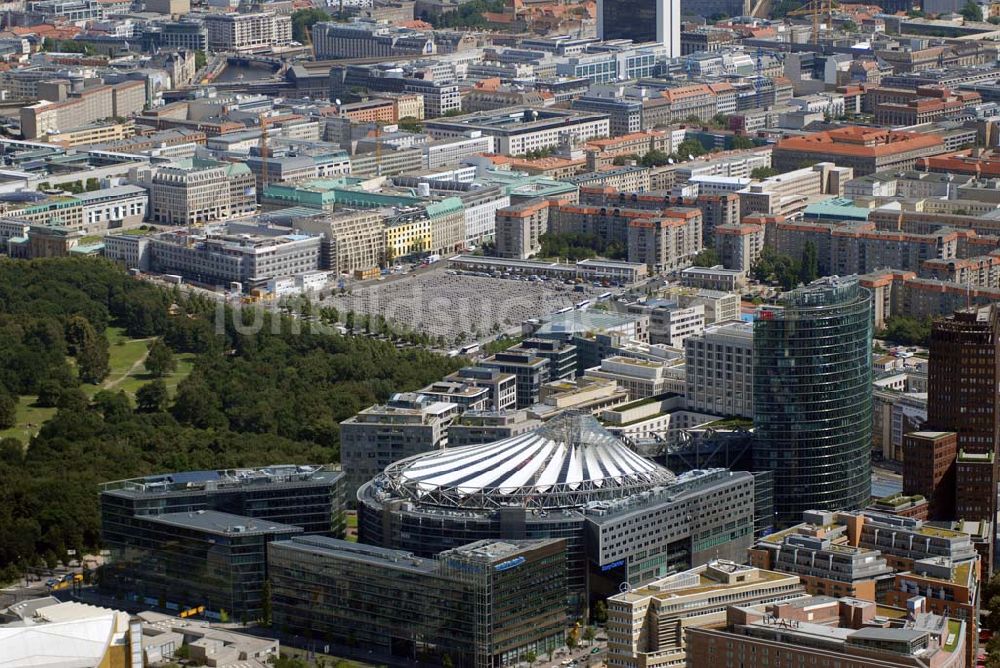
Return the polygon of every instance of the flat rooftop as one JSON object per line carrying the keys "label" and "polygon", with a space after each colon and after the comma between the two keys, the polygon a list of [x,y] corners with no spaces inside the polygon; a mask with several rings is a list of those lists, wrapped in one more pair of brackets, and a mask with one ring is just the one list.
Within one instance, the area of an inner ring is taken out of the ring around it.
{"label": "flat rooftop", "polygon": [[190,512],[167,513],[160,515],[145,516],[143,520],[175,527],[192,529],[208,533],[227,536],[240,535],[252,536],[279,533],[285,533],[289,534],[303,532],[302,527],[210,510],[199,510]]}

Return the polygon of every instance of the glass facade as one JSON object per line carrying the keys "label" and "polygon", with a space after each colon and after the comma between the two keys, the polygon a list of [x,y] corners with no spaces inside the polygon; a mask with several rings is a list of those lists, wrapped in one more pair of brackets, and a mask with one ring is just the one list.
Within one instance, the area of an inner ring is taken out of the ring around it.
{"label": "glass facade", "polygon": [[602,9],[603,31],[602,39],[606,40],[621,39],[631,39],[634,43],[653,42],[657,40],[657,0],[604,0],[601,5]]}
{"label": "glass facade", "polygon": [[309,537],[271,543],[269,552],[274,627],[287,634],[309,635],[320,644],[346,648],[347,653],[369,653],[370,662],[394,657],[422,661],[431,665],[442,665],[446,655],[455,667],[490,668],[513,665],[531,649],[538,654],[562,644],[566,621],[565,605],[566,577],[565,545],[560,541],[497,543],[485,541],[442,553],[433,558],[421,558],[411,553],[320,537]]}
{"label": "glass facade", "polygon": [[116,559],[102,571],[101,589],[133,602],[176,613],[197,606],[204,606],[206,616],[218,620],[228,616],[231,621],[254,620],[261,615],[266,568],[266,544],[277,538],[286,538],[301,532],[300,528],[276,523],[256,524],[249,518],[210,511],[197,513],[174,513],[136,518],[128,546],[117,552]]}
{"label": "glass facade", "polygon": [[803,511],[812,509],[831,510],[861,509],[869,502],[871,492],[872,390],[871,344],[873,329],[870,292],[852,279],[839,279],[833,276],[785,294],[779,306],[763,306],[758,310],[754,328],[754,469],[773,472],[775,517],[779,525],[800,522]]}

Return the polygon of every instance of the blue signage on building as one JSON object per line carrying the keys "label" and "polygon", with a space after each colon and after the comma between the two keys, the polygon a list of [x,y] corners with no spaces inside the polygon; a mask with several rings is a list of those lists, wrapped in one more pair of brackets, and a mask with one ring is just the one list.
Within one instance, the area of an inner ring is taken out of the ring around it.
{"label": "blue signage on building", "polygon": [[601,571],[604,572],[608,571],[621,566],[624,566],[626,562],[625,559],[621,559],[601,566]]}
{"label": "blue signage on building", "polygon": [[523,564],[526,560],[522,555],[511,560],[497,564],[494,567],[496,571],[503,571],[511,569]]}

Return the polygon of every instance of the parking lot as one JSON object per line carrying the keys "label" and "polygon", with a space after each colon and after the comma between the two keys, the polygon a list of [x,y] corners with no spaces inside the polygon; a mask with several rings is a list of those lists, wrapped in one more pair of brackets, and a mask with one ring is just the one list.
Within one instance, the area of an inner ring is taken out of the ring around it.
{"label": "parking lot", "polygon": [[613,288],[591,284],[570,285],[552,280],[531,280],[465,274],[441,267],[392,280],[358,283],[347,286],[347,293],[326,298],[322,305],[332,305],[342,314],[352,311],[356,314],[382,315],[389,322],[453,342],[484,339],[518,326],[527,319],[540,317],[595,297]]}

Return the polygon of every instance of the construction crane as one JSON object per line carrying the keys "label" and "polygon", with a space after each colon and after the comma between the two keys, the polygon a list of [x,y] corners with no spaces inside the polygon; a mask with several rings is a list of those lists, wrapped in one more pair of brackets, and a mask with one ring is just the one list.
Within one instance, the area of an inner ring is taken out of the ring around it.
{"label": "construction crane", "polygon": [[833,6],[833,0],[810,0],[798,9],[788,12],[786,15],[790,17],[805,16],[812,16],[812,31],[813,45],[818,44],[820,28],[820,17],[825,13],[828,29],[832,26]]}
{"label": "construction crane", "polygon": [[268,149],[267,142],[268,138],[267,131],[267,118],[265,113],[260,113],[258,117],[261,130],[260,150],[261,158],[261,197],[264,189],[268,184]]}

